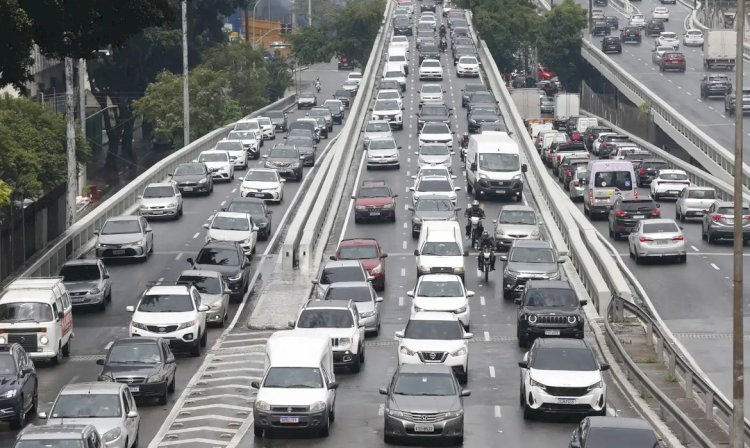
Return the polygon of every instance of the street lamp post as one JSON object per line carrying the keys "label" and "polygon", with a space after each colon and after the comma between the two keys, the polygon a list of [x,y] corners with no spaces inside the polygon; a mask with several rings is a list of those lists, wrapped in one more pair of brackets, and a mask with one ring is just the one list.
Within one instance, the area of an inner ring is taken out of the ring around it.
{"label": "street lamp post", "polygon": [[183,140],[183,145],[188,145],[190,142],[190,116],[189,93],[189,71],[188,62],[187,15],[187,4],[186,0],[182,0],[182,27],[183,73]]}
{"label": "street lamp post", "polygon": [[255,45],[256,25],[256,11],[257,7],[261,4],[263,0],[256,0],[253,10],[253,28],[252,39],[251,41],[253,45],[253,48]]}

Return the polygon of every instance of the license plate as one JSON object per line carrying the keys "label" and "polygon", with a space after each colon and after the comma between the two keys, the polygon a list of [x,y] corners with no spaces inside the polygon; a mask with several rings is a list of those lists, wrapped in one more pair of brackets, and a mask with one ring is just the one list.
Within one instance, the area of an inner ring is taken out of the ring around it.
{"label": "license plate", "polygon": [[280,416],[280,423],[285,424],[294,424],[299,423],[299,417],[282,416],[281,418]]}
{"label": "license plate", "polygon": [[545,335],[550,336],[559,336],[560,334],[560,330],[545,330]]}
{"label": "license plate", "polygon": [[114,250],[112,251],[113,255],[121,255],[125,254],[125,250],[119,249],[118,250]]}
{"label": "license plate", "polygon": [[558,403],[563,404],[575,404],[575,399],[571,398],[558,398]]}
{"label": "license plate", "polygon": [[670,242],[667,240],[657,240],[654,242],[658,245],[666,245]]}
{"label": "license plate", "polygon": [[72,303],[80,303],[84,302],[84,298],[76,297],[72,297]]}
{"label": "license plate", "polygon": [[495,193],[498,194],[505,194],[506,192],[506,190],[495,190]]}
{"label": "license plate", "polygon": [[265,195],[262,193],[253,193],[252,196],[254,197],[261,198]]}
{"label": "license plate", "polygon": [[681,192],[677,190],[671,190],[667,193],[677,195]]}
{"label": "license plate", "polygon": [[633,218],[636,219],[643,219],[644,217],[644,215],[633,215]]}
{"label": "license plate", "polygon": [[128,385],[129,388],[131,392],[139,392],[139,386],[135,385]]}
{"label": "license plate", "polygon": [[369,215],[372,216],[379,216],[382,214],[379,212],[369,212]]}
{"label": "license plate", "polygon": [[414,429],[415,432],[428,433],[434,432],[434,425],[430,424],[415,424]]}
{"label": "license plate", "polygon": [[187,192],[192,191],[193,191],[193,187],[183,187],[183,190]]}

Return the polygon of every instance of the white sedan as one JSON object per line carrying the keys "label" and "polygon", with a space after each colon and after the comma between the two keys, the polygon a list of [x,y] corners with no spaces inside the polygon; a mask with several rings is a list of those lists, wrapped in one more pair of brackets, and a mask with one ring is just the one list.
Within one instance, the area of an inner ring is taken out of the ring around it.
{"label": "white sedan", "polygon": [[672,32],[661,32],[659,36],[655,39],[655,47],[660,46],[669,46],[673,47],[676,52],[679,48],[679,43],[680,45],[679,39],[676,33]]}
{"label": "white sedan", "polygon": [[407,292],[407,296],[412,298],[411,316],[422,311],[436,311],[451,312],[456,315],[467,331],[470,327],[470,307],[468,298],[474,296],[474,292],[465,289],[460,276],[451,274],[428,274],[420,277],[414,290]]}
{"label": "white sedan", "polygon": [[243,197],[252,197],[272,201],[279,203],[283,200],[283,188],[285,180],[279,176],[278,172],[274,169],[257,168],[249,170],[242,181],[240,188],[240,195]]}
{"label": "white sedan", "polygon": [[644,15],[640,14],[634,14],[630,16],[629,21],[629,26],[644,28],[646,23]]}
{"label": "white sedan", "polygon": [[347,77],[347,81],[355,81],[358,86],[363,77],[362,72],[356,71],[354,71],[349,73]]}
{"label": "white sedan", "polygon": [[677,259],[679,263],[686,263],[686,244],[683,232],[674,220],[670,219],[646,219],[638,222],[632,232],[628,235],[629,255],[638,264],[645,258],[662,258],[672,257]]}
{"label": "white sedan", "polygon": [[446,143],[449,148],[453,148],[453,133],[447,124],[440,122],[426,122],[420,130],[418,139],[420,148],[427,143]]}
{"label": "white sedan", "polygon": [[652,198],[656,200],[666,197],[678,198],[683,189],[690,186],[690,181],[685,171],[677,169],[663,169],[658,171],[657,175],[652,181],[650,185],[650,193]]}
{"label": "white sedan", "polygon": [[210,224],[203,224],[203,228],[208,229],[208,231],[205,238],[206,242],[215,241],[222,241],[237,242],[242,248],[245,255],[249,258],[255,253],[258,232],[259,228],[255,224],[250,214],[237,212],[224,212],[222,211],[215,214]]}
{"label": "white sedan", "polygon": [[425,59],[422,63],[419,68],[419,79],[422,80],[428,79],[432,79],[443,80],[443,70],[439,60],[431,59]]}
{"label": "white sedan", "polygon": [[669,16],[670,14],[668,8],[664,7],[657,7],[652,10],[652,19],[660,20],[669,21]]}
{"label": "white sedan", "polygon": [[686,46],[704,46],[704,36],[702,31],[698,29],[689,29],[684,33],[683,38],[683,44]]}
{"label": "white sedan", "polygon": [[479,63],[477,58],[472,56],[461,56],[456,66],[457,72],[458,77],[479,77]]}

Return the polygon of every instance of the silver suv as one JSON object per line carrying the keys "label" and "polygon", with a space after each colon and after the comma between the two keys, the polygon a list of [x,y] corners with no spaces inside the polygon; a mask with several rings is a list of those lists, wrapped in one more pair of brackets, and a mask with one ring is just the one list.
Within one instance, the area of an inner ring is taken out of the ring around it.
{"label": "silver suv", "polygon": [[499,256],[505,265],[503,272],[503,291],[505,299],[511,299],[516,294],[523,290],[528,280],[532,279],[549,280],[559,280],[562,274],[559,265],[565,261],[566,257],[560,257],[549,242],[541,240],[516,240],[511,247],[507,255]]}

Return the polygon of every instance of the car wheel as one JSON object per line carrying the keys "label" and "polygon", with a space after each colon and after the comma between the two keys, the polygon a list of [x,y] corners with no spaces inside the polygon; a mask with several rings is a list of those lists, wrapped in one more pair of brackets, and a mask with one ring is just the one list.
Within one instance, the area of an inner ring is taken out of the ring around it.
{"label": "car wheel", "polygon": [[702,225],[701,234],[701,236],[702,240],[706,240],[706,234],[705,229]]}
{"label": "car wheel", "polygon": [[190,356],[193,357],[198,357],[202,354],[201,353],[200,341],[195,341],[194,345],[191,347],[190,352]]}
{"label": "car wheel", "polygon": [[207,343],[207,332],[204,328],[204,330],[201,337],[200,342],[201,347],[206,347]]}
{"label": "car wheel", "polygon": [[680,264],[685,264],[687,260],[687,256],[685,255],[681,255],[683,256],[680,256],[678,261],[679,261]]}
{"label": "car wheel", "polygon": [[397,441],[395,437],[391,435],[385,434],[384,435],[384,443],[389,444],[396,444]]}
{"label": "car wheel", "polygon": [[533,410],[531,409],[525,401],[525,399],[524,398],[523,409],[523,416],[524,420],[528,420],[533,418],[534,414]]}
{"label": "car wheel", "polygon": [[706,240],[709,245],[714,243],[715,242],[715,238],[712,235],[709,228],[706,233]]}
{"label": "car wheel", "polygon": [[34,394],[32,398],[32,402],[31,406],[30,411],[35,413],[38,409],[38,382],[34,387]]}
{"label": "car wheel", "polygon": [[262,438],[264,432],[262,427],[257,427],[259,426],[254,425],[253,430],[254,428],[254,436],[258,438]]}
{"label": "car wheel", "polygon": [[168,387],[169,386],[165,385],[162,393],[157,399],[158,404],[160,405],[164,405],[167,403],[168,393]]}
{"label": "car wheel", "polygon": [[168,388],[168,392],[173,393],[175,392],[176,386],[176,377],[173,377],[171,382],[169,384]]}
{"label": "car wheel", "polygon": [[641,264],[642,261],[641,258],[637,252],[635,252],[634,255],[634,259],[636,264]]}
{"label": "car wheel", "polygon": [[62,348],[61,352],[64,357],[69,357],[71,352],[72,336],[68,339],[68,341]]}
{"label": "car wheel", "polygon": [[[26,420],[26,411],[22,405],[16,416],[10,421],[10,425],[12,429],[21,429],[25,426]],[[23,403],[23,396],[20,397],[21,403]]]}
{"label": "car wheel", "polygon": [[321,427],[320,432],[321,433],[319,433],[321,437],[328,437],[330,432],[330,426],[331,420],[330,422],[330,417],[329,415],[326,419],[325,425]]}
{"label": "car wheel", "polygon": [[104,311],[106,308],[106,302],[107,304],[106,296],[99,305],[98,307],[99,311]]}
{"label": "car wheel", "polygon": [[629,251],[629,258],[633,259],[634,258],[634,254],[632,248],[632,247],[629,243],[628,247]]}

